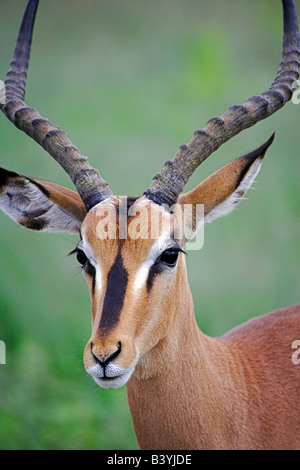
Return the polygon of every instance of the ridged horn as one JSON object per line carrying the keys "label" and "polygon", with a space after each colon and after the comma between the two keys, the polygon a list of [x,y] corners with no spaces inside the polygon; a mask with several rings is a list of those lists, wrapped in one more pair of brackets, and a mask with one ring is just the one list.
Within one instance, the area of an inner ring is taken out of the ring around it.
{"label": "ridged horn", "polygon": [[292,97],[293,91],[292,85],[299,76],[299,35],[295,5],[293,0],[282,0],[284,19],[284,33],[281,63],[276,78],[268,90],[257,96],[251,97],[241,105],[233,105],[223,114],[208,121],[204,129],[196,130],[190,142],[182,145],[173,160],[168,160],[161,171],[155,175],[149,188],[144,191],[144,195],[158,204],[165,204],[171,206],[176,203],[178,197],[191,176],[199,165],[223,144],[245,129],[268,117],[284,106]]}
{"label": "ridged horn", "polygon": [[13,124],[32,138],[39,144],[54,158],[69,175],[84,203],[88,211],[96,204],[107,198],[113,196],[107,182],[102,179],[98,171],[89,164],[87,157],[82,155],[78,149],[71,141],[66,133],[46,119],[41,116],[38,111],[27,106],[24,101],[28,66],[29,62],[33,30],[39,0],[29,0],[23,17],[8,74],[5,82],[4,97],[1,98],[0,107],[3,112]]}

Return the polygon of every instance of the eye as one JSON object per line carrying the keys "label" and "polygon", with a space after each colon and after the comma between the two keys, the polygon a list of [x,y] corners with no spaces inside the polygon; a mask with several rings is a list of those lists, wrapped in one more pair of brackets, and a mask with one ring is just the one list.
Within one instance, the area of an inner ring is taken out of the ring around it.
{"label": "eye", "polygon": [[164,251],[158,259],[157,262],[162,263],[168,266],[173,267],[175,266],[177,261],[180,250],[178,249],[169,249],[165,251]]}
{"label": "eye", "polygon": [[88,263],[88,260],[85,254],[82,250],[78,249],[77,248],[76,253],[77,260],[82,266]]}

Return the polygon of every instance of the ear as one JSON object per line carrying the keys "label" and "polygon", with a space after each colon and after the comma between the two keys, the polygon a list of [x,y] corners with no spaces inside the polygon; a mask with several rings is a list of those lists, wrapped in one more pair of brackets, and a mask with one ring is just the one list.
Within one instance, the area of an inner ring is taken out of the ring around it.
{"label": "ear", "polygon": [[[263,158],[268,148],[274,140],[274,133],[266,143],[256,150],[228,164],[207,178],[195,188],[189,192],[180,196],[177,202],[181,205],[189,204],[195,206],[199,204],[204,204],[204,222],[210,222],[231,212],[251,186],[260,170]],[[196,220],[197,215],[197,211],[193,211],[194,217],[192,221],[193,227],[192,231],[195,233],[201,220]],[[203,212],[201,216],[203,220]]]}
{"label": "ear", "polygon": [[55,232],[64,231],[72,233],[79,233],[82,222],[86,215],[86,209],[79,195],[73,191],[55,184],[31,179],[10,171],[0,168],[0,208],[11,218],[23,226],[30,229],[43,232]]}

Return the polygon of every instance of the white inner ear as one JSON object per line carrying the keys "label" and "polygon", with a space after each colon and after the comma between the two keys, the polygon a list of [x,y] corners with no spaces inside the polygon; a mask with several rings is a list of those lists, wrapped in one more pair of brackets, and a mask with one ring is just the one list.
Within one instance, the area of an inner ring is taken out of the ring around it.
{"label": "white inner ear", "polygon": [[241,199],[242,199],[244,195],[249,189],[253,183],[256,177],[260,170],[262,163],[262,159],[257,159],[251,166],[241,182],[234,192],[225,200],[221,203],[212,209],[205,217],[205,223],[209,223],[218,218],[226,215],[230,213]]}
{"label": "white inner ear", "polygon": [[53,202],[33,183],[26,179],[17,178],[16,182],[11,181],[0,196],[0,208],[10,217],[17,222],[24,220],[42,221],[44,223],[41,232],[53,232],[66,231],[72,233],[79,233],[82,222],[75,216],[71,214]]}

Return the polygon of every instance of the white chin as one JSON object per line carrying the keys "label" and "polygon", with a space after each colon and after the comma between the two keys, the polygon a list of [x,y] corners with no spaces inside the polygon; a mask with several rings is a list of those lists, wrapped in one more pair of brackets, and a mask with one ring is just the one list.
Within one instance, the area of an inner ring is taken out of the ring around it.
{"label": "white chin", "polygon": [[98,377],[94,375],[92,375],[93,378],[98,385],[103,388],[108,389],[116,389],[120,388],[126,384],[130,378],[134,370],[134,368],[131,369],[131,370],[115,377]]}

